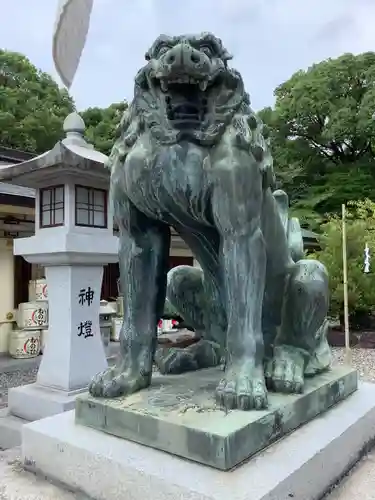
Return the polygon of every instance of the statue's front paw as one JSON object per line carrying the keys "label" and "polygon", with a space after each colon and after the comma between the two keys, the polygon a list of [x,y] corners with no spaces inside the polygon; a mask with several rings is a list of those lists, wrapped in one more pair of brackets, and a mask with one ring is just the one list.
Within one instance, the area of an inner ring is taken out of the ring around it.
{"label": "statue's front paw", "polygon": [[88,388],[91,395],[95,397],[104,397],[104,389],[108,383],[109,383],[114,379],[115,375],[115,367],[110,367],[104,371],[100,372],[94,376],[90,383]]}
{"label": "statue's front paw", "polygon": [[151,377],[141,373],[141,372],[136,373],[136,372],[123,371],[115,367],[111,367],[95,376],[89,385],[89,391],[92,396],[96,397],[113,398],[133,393],[145,388],[149,386],[151,381]]}
{"label": "statue's front paw", "polygon": [[237,409],[246,411],[254,409],[259,410],[265,409],[268,405],[267,392],[262,368],[254,368],[253,363],[244,362],[235,364],[227,368],[225,376],[220,382],[216,390],[216,398],[218,405],[227,409]]}
{"label": "statue's front paw", "polygon": [[276,392],[292,394],[295,393],[302,393],[304,386],[304,373],[307,353],[301,349],[290,346],[275,346],[274,351],[273,359],[270,360],[266,368],[266,379],[268,387]]}

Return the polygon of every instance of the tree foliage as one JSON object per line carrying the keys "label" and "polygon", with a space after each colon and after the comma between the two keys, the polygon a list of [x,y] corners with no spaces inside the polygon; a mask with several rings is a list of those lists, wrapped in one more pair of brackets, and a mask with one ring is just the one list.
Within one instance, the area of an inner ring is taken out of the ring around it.
{"label": "tree foliage", "polygon": [[43,153],[53,147],[63,134],[62,125],[66,116],[74,110],[74,102],[66,90],[60,89],[51,76],[37,69],[24,55],[0,49],[0,144],[6,147],[38,153]]}
{"label": "tree foliage", "polygon": [[[375,308],[375,274],[373,270],[375,263],[375,203],[366,198],[364,201],[349,202],[346,216],[347,248],[348,294],[349,311],[351,314],[359,312],[372,313]],[[343,268],[342,245],[342,220],[337,214],[329,217],[327,222],[322,227],[322,233],[321,240],[322,250],[315,253],[311,258],[316,258],[326,266],[329,273],[331,300],[331,314],[336,317],[343,313]],[[367,243],[374,257],[368,274],[364,274],[364,250]]]}
{"label": "tree foliage", "polygon": [[115,140],[116,131],[124,111],[127,107],[127,102],[121,102],[119,103],[115,103],[106,108],[101,108],[97,107],[89,108],[80,113],[86,125],[86,137],[89,142],[93,144],[96,149],[107,155],[109,155]]}
{"label": "tree foliage", "polygon": [[262,118],[270,127],[276,173],[283,187],[289,194],[292,208],[303,224],[314,228],[324,220],[325,214],[339,212],[342,203],[350,199],[363,199],[371,196],[375,189],[375,124],[372,116],[375,111],[375,53],[369,52],[358,55],[346,54],[336,59],[329,59],[314,65],[306,71],[299,71],[275,90],[276,101],[274,109],[266,108],[259,113]]}

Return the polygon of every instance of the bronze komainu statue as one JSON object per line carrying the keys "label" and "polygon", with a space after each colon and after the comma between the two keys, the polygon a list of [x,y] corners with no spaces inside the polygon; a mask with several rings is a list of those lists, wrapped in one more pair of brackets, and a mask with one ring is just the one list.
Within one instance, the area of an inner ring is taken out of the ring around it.
{"label": "bronze komainu statue", "polygon": [[[164,373],[170,373],[213,366],[224,360],[224,374],[216,390],[217,402],[227,408],[262,409],[267,406],[267,385],[273,390],[289,393],[302,392],[305,377],[327,368],[330,362],[329,349],[326,339],[326,316],[328,305],[328,280],[325,268],[317,261],[303,259],[303,252],[296,250],[295,221],[288,219],[286,195],[281,191],[273,193],[274,177],[267,133],[261,121],[253,112],[240,73],[228,67],[229,55],[218,38],[208,33],[195,36],[160,36],[146,54],[147,63],[136,76],[134,99],[122,119],[119,136],[110,155],[111,189],[115,217],[120,229],[120,262],[121,284],[124,295],[124,322],[121,333],[121,351],[117,365],[96,376],[89,387],[93,396],[114,397],[134,392],[150,385],[154,359]],[[168,300],[202,336],[198,343],[171,356],[163,351],[157,350],[157,321],[162,314],[168,288]],[[190,247],[202,268],[177,267],[167,276],[171,225]]]}

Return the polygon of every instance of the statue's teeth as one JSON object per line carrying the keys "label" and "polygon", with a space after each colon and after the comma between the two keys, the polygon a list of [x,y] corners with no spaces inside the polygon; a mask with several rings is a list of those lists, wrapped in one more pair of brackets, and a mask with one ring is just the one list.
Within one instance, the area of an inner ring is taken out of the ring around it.
{"label": "statue's teeth", "polygon": [[207,81],[205,80],[203,80],[199,82],[199,86],[200,90],[204,92],[207,88]]}

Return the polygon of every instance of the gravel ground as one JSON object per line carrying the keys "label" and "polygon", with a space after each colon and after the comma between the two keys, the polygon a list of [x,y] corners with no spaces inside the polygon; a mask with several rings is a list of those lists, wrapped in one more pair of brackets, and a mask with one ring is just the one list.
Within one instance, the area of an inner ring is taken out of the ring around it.
{"label": "gravel ground", "polygon": [[[7,399],[8,389],[17,386],[29,384],[35,382],[37,372],[37,368],[33,368],[25,371],[19,370],[1,373],[0,374],[0,408],[7,406]],[[352,364],[358,371],[361,379],[366,381],[375,382],[375,349],[352,349]],[[343,364],[345,351],[341,348],[333,348],[333,354],[334,364]]]}
{"label": "gravel ground", "polygon": [[0,373],[0,408],[4,408],[7,404],[8,394],[8,389],[11,388],[32,383],[35,382],[38,368],[33,368],[25,371],[21,370],[17,370],[9,372]]}
{"label": "gravel ground", "polygon": [[[358,349],[354,348],[352,351],[352,366],[358,370],[359,375],[360,379],[369,382],[375,382],[375,349]],[[345,353],[345,349],[341,348],[333,348],[333,364],[343,364],[344,360]]]}

